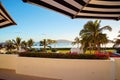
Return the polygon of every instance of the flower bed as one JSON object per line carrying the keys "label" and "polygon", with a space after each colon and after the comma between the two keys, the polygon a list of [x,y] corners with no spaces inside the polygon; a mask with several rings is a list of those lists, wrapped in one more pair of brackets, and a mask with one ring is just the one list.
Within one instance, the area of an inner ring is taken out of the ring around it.
{"label": "flower bed", "polygon": [[35,53],[27,52],[23,52],[25,53],[20,53],[19,56],[26,57],[36,57],[49,58],[53,58],[66,59],[109,59],[109,56],[105,54],[72,54],[68,53],[64,54],[60,53]]}

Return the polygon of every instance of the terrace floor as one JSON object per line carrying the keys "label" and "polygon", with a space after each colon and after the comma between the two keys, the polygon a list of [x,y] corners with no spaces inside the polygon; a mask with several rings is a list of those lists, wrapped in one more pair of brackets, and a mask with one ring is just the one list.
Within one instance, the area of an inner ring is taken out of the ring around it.
{"label": "terrace floor", "polygon": [[2,69],[0,69],[0,80],[59,80],[57,79],[53,79],[41,77],[30,76],[26,75],[16,74],[14,70]]}

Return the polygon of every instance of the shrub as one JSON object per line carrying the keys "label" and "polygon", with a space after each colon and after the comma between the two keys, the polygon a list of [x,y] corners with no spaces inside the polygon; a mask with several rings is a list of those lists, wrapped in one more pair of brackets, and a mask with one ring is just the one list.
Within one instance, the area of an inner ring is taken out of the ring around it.
{"label": "shrub", "polygon": [[54,48],[50,50],[53,52],[57,52],[57,49]]}
{"label": "shrub", "polygon": [[100,55],[92,54],[69,54],[55,53],[32,53],[28,52],[30,53],[26,52],[27,53],[23,52],[25,53],[19,53],[19,56],[24,57],[35,57],[48,58],[53,58],[66,59],[107,59],[110,57],[104,54]]}
{"label": "shrub", "polygon": [[118,53],[120,53],[120,48],[117,48],[116,51]]}
{"label": "shrub", "polygon": [[18,54],[18,52],[14,51],[11,52],[9,51],[4,54]]}
{"label": "shrub", "polygon": [[100,58],[105,58],[111,56],[109,54],[101,53],[102,54],[98,53],[100,54],[94,54]]}
{"label": "shrub", "polygon": [[7,52],[4,54],[13,54],[13,52]]}

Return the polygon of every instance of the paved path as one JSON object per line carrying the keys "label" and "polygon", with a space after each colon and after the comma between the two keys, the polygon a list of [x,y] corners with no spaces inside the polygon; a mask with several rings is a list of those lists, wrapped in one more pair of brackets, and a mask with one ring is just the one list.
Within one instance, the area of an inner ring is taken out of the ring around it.
{"label": "paved path", "polygon": [[14,70],[0,69],[0,80],[59,80],[57,79],[53,79],[40,77],[31,76],[25,75],[16,74]]}

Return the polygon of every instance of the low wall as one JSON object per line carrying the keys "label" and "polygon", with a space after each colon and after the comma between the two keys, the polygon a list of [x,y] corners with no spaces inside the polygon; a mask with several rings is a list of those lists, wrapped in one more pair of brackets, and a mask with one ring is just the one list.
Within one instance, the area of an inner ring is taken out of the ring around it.
{"label": "low wall", "polygon": [[5,54],[0,54],[0,68],[7,69],[11,69],[16,70],[16,68],[17,62],[16,64],[17,60],[17,55]]}
{"label": "low wall", "polygon": [[115,70],[116,74],[115,72],[115,77],[116,79],[114,80],[120,80],[120,58],[115,58]]}
{"label": "low wall", "polygon": [[114,80],[114,61],[112,60],[86,60],[70,59],[59,59],[43,58],[36,58],[24,57],[20,57],[19,56],[18,61],[16,72],[20,74],[31,75],[44,77],[60,79],[61,80]]}
{"label": "low wall", "polygon": [[120,59],[102,60],[95,60],[73,59],[59,59],[45,58],[41,58],[23,57],[19,57],[16,55],[0,54],[0,68],[7,69],[12,69],[16,70],[16,73],[20,74],[36,76],[43,77],[53,78],[63,80],[120,80],[120,64]]}

